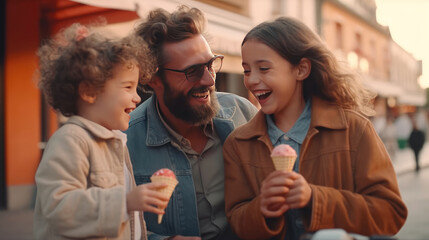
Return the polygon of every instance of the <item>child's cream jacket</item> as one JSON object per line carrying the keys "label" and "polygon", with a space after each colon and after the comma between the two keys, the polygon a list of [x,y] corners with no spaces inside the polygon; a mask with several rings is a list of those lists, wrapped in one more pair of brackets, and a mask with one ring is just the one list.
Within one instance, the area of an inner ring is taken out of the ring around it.
{"label": "child's cream jacket", "polygon": [[[126,192],[124,180],[124,165],[131,173],[132,188],[135,184],[127,147],[115,133],[95,123],[78,116],[73,116],[51,137],[46,147],[36,174],[37,195],[34,216],[34,232],[36,239],[133,239],[134,223],[134,214],[129,213],[129,219],[125,212],[126,206]],[[146,239],[145,223],[139,213],[142,231],[142,239]]]}

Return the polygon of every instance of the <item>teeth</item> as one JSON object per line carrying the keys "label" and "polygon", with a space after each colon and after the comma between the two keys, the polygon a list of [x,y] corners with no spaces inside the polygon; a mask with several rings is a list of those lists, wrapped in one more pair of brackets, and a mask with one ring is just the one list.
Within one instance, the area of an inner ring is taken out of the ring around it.
{"label": "teeth", "polygon": [[125,112],[129,114],[130,113],[134,110],[130,108],[126,109],[125,108]]}
{"label": "teeth", "polygon": [[205,93],[196,93],[194,94],[193,95],[193,96],[198,97],[205,97],[208,95]]}
{"label": "teeth", "polygon": [[271,91],[266,91],[262,92],[254,93],[256,97],[259,97],[266,94],[270,92]]}

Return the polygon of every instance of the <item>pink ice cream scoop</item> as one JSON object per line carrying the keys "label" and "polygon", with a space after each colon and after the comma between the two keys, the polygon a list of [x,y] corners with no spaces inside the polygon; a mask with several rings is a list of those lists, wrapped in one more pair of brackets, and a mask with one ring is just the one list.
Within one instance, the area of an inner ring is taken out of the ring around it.
{"label": "pink ice cream scoop", "polygon": [[286,144],[281,144],[277,146],[272,150],[271,157],[278,157],[297,156],[296,152],[290,145]]}
{"label": "pink ice cream scoop", "polygon": [[[169,198],[170,198],[175,188],[178,183],[176,176],[173,171],[170,170],[170,169],[164,168],[155,172],[151,177],[151,181],[154,182],[158,182],[165,183],[168,185],[164,188],[157,190],[162,193]],[[164,215],[160,214],[158,216],[158,224],[160,224]]]}
{"label": "pink ice cream scoop", "polygon": [[286,144],[280,144],[273,149],[271,155],[276,170],[281,170],[292,171],[296,160],[297,155],[295,150],[290,146]]}
{"label": "pink ice cream scoop", "polygon": [[175,176],[174,172],[167,168],[164,168],[160,169],[153,174],[152,177],[155,176],[161,176],[168,177],[176,179],[176,174]]}

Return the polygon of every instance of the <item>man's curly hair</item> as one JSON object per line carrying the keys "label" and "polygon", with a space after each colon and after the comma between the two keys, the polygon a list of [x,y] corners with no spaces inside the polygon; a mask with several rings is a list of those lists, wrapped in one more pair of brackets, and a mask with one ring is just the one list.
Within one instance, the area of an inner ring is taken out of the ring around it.
{"label": "man's curly hair", "polygon": [[39,48],[38,52],[39,60],[39,72],[40,76],[39,87],[52,107],[66,116],[71,116],[77,114],[77,102],[79,95],[79,87],[82,82],[90,87],[94,92],[101,92],[106,81],[113,77],[113,70],[116,65],[120,64],[124,64],[130,67],[139,67],[139,81],[147,81],[152,78],[156,68],[154,59],[142,39],[133,36],[129,36],[119,40],[110,39],[101,34],[96,32],[94,28],[90,29],[76,23],[57,34],[55,38],[49,40]]}

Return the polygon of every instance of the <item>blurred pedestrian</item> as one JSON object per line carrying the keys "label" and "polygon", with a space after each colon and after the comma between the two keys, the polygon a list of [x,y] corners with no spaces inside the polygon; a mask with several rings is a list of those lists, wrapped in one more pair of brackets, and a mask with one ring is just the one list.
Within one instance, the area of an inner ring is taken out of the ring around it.
{"label": "blurred pedestrian", "polygon": [[413,121],[413,129],[408,139],[408,143],[410,147],[413,151],[415,156],[415,161],[416,163],[415,170],[417,173],[420,169],[419,160],[419,154],[424,145],[425,141],[425,132],[417,128],[417,124],[416,121]]}
{"label": "blurred pedestrian", "polygon": [[406,148],[407,142],[407,140],[412,130],[412,121],[409,115],[405,113],[404,113],[400,115],[395,119],[396,135],[399,149],[403,149]]}
{"label": "blurred pedestrian", "polygon": [[385,127],[382,130],[379,135],[383,142],[390,156],[391,160],[394,160],[396,152],[398,149],[397,133],[396,126],[395,127],[393,116],[388,116],[387,119]]}

